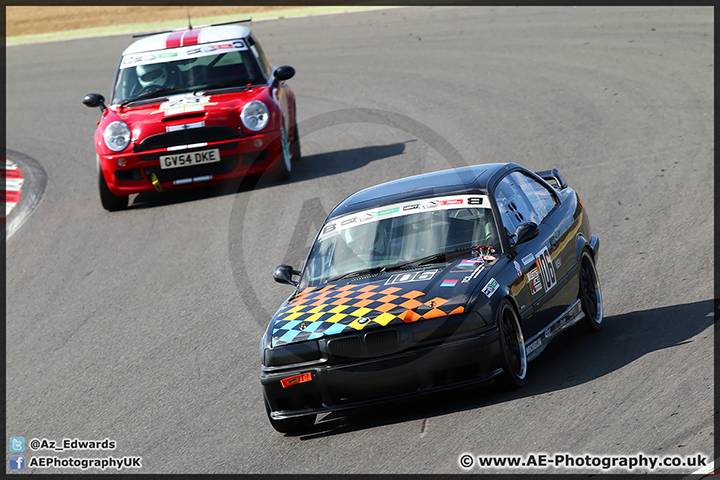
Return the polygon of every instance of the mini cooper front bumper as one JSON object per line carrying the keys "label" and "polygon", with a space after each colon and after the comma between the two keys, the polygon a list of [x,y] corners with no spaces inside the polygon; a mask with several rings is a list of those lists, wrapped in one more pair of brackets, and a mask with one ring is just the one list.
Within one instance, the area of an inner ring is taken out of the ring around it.
{"label": "mini cooper front bumper", "polygon": [[[240,177],[261,174],[266,171],[275,171],[282,160],[282,135],[281,130],[246,136],[239,136],[236,129],[229,127],[215,126],[155,135],[133,145],[131,152],[108,155],[99,155],[99,162],[110,191],[118,196],[145,192],[170,190],[221,182]],[[166,164],[161,166],[161,160]]]}

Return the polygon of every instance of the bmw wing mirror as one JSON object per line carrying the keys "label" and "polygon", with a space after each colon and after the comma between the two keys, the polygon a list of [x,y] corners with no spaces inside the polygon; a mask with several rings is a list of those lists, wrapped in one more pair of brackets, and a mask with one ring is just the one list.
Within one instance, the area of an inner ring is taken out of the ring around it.
{"label": "bmw wing mirror", "polygon": [[514,238],[514,242],[515,243],[511,242],[513,247],[517,246],[534,238],[539,235],[540,231],[539,227],[536,223],[532,222],[528,222],[522,224],[518,226],[512,237]]}
{"label": "bmw wing mirror", "polygon": [[276,282],[295,286],[299,285],[297,281],[293,280],[293,275],[299,275],[301,272],[294,270],[293,266],[287,265],[281,265],[276,267],[273,273],[273,277]]}
{"label": "bmw wing mirror", "polygon": [[83,104],[87,106],[92,108],[96,107],[100,107],[102,112],[107,108],[104,102],[104,97],[100,94],[95,93],[91,93],[84,96],[83,100]]}

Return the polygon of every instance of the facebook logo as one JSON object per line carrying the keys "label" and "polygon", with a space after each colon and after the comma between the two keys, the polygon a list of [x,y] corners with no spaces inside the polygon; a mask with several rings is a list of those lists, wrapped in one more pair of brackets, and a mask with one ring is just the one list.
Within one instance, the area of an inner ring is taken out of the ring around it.
{"label": "facebook logo", "polygon": [[10,437],[10,451],[13,452],[23,452],[25,443],[24,437]]}
{"label": "facebook logo", "polygon": [[25,464],[24,455],[11,455],[10,458],[10,469],[13,470],[24,470]]}

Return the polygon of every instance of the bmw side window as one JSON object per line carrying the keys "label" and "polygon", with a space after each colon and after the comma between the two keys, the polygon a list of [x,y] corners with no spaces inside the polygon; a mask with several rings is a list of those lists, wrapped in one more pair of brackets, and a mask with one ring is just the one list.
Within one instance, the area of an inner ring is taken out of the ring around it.
{"label": "bmw side window", "polygon": [[503,223],[509,234],[513,233],[519,225],[529,222],[541,223],[541,219],[528,200],[511,174],[501,180],[495,190],[496,200]]}
{"label": "bmw side window", "polygon": [[524,194],[539,216],[538,224],[544,219],[555,206],[556,202],[555,198],[547,188],[532,178],[519,172],[512,172],[511,176],[520,189]]}

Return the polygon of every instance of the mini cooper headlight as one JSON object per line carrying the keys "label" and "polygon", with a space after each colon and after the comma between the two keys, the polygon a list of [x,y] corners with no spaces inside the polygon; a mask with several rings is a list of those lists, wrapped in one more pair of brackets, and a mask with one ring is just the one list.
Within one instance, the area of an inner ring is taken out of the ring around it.
{"label": "mini cooper headlight", "polygon": [[253,131],[259,131],[266,127],[269,120],[269,112],[265,104],[259,101],[251,101],[244,106],[241,113],[241,119],[245,127]]}
{"label": "mini cooper headlight", "polygon": [[131,133],[129,127],[124,122],[118,121],[114,121],[107,126],[103,134],[103,136],[106,146],[110,149],[117,152],[124,150],[129,144],[131,137]]}

